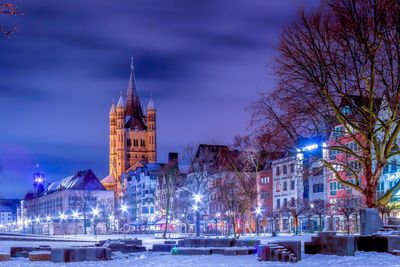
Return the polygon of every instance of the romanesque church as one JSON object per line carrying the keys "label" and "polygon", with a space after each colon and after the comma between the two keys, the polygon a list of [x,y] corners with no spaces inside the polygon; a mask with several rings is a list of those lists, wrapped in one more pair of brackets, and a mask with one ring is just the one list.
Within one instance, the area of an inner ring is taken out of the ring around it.
{"label": "romanesque church", "polygon": [[133,63],[131,63],[131,70],[128,85],[126,99],[121,95],[116,106],[113,102],[109,115],[109,123],[110,127],[109,138],[109,175],[101,181],[107,190],[114,190],[116,199],[122,197],[122,188],[121,183],[123,174],[147,163],[155,163],[157,159],[156,109],[155,109],[152,97],[147,106],[146,114],[143,110],[137,91]]}

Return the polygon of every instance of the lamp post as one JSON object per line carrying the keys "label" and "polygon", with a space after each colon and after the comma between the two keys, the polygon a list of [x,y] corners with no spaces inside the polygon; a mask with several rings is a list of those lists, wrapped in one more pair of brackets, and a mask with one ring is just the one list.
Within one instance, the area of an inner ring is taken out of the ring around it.
{"label": "lamp post", "polygon": [[194,204],[193,208],[196,212],[196,237],[199,237],[200,235],[200,216],[199,203],[201,202],[201,198],[202,198],[201,194],[195,194],[193,197],[193,198],[195,202],[195,206]]}
{"label": "lamp post", "polygon": [[93,210],[92,208],[93,220],[93,232],[96,240],[97,238],[97,229],[96,231],[97,225],[97,221],[96,221],[99,214],[99,210],[96,206]]}
{"label": "lamp post", "polygon": [[219,231],[218,226],[218,220],[221,216],[221,214],[220,213],[216,213],[216,231],[217,237],[219,234],[219,232],[218,229]]}
{"label": "lamp post", "polygon": [[62,231],[64,237],[65,234],[65,229],[63,221],[67,219],[67,217],[65,213],[60,213],[60,220],[62,227]]}
{"label": "lamp post", "polygon": [[257,207],[255,211],[256,215],[256,233],[258,237],[259,235],[259,217],[262,211],[260,207]]}
{"label": "lamp post", "polygon": [[51,222],[51,218],[49,215],[46,217],[46,221],[48,225],[48,235],[50,235],[50,228]]}
{"label": "lamp post", "polygon": [[75,222],[75,236],[77,236],[77,222],[79,215],[78,211],[73,211],[73,218]]}
{"label": "lamp post", "polygon": [[[124,216],[125,213],[125,223],[127,222],[128,205],[124,204],[121,205],[121,210]],[[124,232],[124,238],[126,239],[127,230],[125,230],[125,224],[124,224],[123,228]]]}

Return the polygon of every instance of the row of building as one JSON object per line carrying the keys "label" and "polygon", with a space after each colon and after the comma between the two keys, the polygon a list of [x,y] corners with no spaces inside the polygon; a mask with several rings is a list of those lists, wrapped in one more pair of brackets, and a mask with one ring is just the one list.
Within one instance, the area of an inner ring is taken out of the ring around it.
{"label": "row of building", "polygon": [[[44,176],[41,172],[34,175],[34,190],[26,195],[25,199],[21,202],[18,224],[24,231],[49,234],[117,231],[126,227],[130,230],[148,230],[155,231],[167,228],[173,230],[188,230],[193,227],[194,210],[199,208],[192,198],[201,190],[192,184],[198,174],[191,166],[178,165],[178,155],[171,152],[167,163],[159,163],[157,159],[157,111],[151,98],[144,112],[137,91],[133,63],[131,68],[126,97],[121,95],[116,105],[112,104],[109,114],[109,175],[99,180],[91,170],[80,171],[58,182],[44,185]],[[261,170],[252,170],[257,178],[252,185],[256,200],[249,205],[246,217],[242,216],[238,222],[232,223],[232,212],[220,198],[214,187],[216,181],[223,182],[224,178],[235,173],[230,169],[220,169],[206,174],[207,178],[202,190],[208,188],[211,193],[203,196],[201,211],[203,231],[254,231],[260,219],[263,229],[272,230],[290,231],[293,225],[291,217],[287,210],[307,203],[311,206],[316,201],[326,203],[327,211],[324,217],[333,217],[332,208],[339,199],[350,198],[361,198],[358,192],[341,184],[322,162],[337,163],[337,171],[343,179],[356,183],[353,173],[339,167],[343,161],[362,173],[361,165],[354,156],[331,148],[338,144],[348,146],[353,152],[358,153],[358,146],[344,129],[343,125],[336,123],[329,135],[301,141],[288,153],[273,153],[261,162]],[[383,194],[400,179],[395,156],[386,167],[379,183],[378,194]],[[224,150],[230,150],[227,146],[209,145],[203,144],[198,147],[195,156],[197,160],[206,154],[214,155],[207,165],[217,164],[215,155]],[[344,101],[341,106],[343,114],[351,115],[352,110]],[[304,229],[311,227],[309,218],[298,226]],[[340,227],[340,219],[335,223]],[[380,104],[385,105],[384,98]],[[171,181],[170,175],[176,178]],[[366,182],[362,178],[359,183]],[[396,193],[394,201],[399,197]]]}

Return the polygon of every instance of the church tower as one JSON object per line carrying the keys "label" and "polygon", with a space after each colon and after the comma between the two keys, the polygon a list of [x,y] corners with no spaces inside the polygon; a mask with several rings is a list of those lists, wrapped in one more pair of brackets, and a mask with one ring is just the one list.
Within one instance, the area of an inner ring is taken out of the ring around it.
{"label": "church tower", "polygon": [[157,145],[156,122],[156,111],[152,97],[147,107],[147,115],[143,112],[140,99],[137,94],[136,85],[133,62],[132,60],[131,65],[131,69],[125,101],[121,94],[116,106],[112,104],[109,116],[110,129],[109,136],[109,175],[101,181],[107,190],[114,190],[116,198],[122,197],[122,188],[121,184],[123,175],[130,170],[135,170],[138,166],[142,166],[147,163],[155,163],[157,160]]}

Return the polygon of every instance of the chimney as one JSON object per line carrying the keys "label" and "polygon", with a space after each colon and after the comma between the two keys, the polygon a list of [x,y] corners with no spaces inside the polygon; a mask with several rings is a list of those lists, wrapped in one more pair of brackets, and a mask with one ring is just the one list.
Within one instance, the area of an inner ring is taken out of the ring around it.
{"label": "chimney", "polygon": [[178,165],[178,153],[174,152],[169,152],[168,155],[168,164],[171,165]]}

